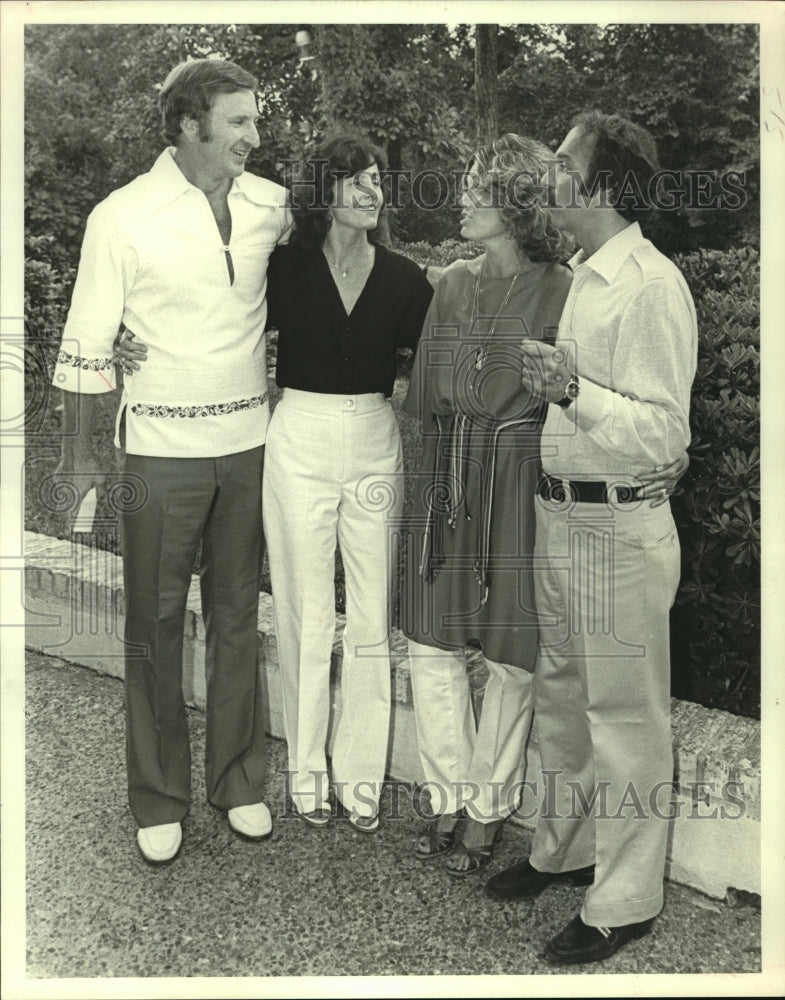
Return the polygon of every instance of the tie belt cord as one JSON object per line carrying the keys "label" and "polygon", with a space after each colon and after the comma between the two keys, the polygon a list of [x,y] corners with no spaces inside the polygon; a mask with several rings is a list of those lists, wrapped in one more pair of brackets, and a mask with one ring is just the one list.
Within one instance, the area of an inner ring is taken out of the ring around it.
{"label": "tie belt cord", "polygon": [[[426,522],[419,572],[424,581],[432,582],[444,564],[442,537],[444,519],[454,531],[460,505],[466,505],[466,484],[468,461],[468,442],[477,427],[466,414],[458,413],[451,418],[446,427],[443,417],[436,415],[437,437],[433,482],[427,498]],[[530,419],[515,419],[480,428],[488,437],[482,456],[480,490],[480,510],[477,519],[477,558],[474,564],[475,577],[481,589],[480,598],[481,607],[487,603],[490,584],[489,569],[494,490],[497,466],[498,442],[502,432],[516,427],[536,426],[538,422]],[[448,471],[446,479],[442,469],[444,451],[448,459]],[[465,515],[468,522],[474,520],[473,513],[467,509]],[[438,513],[442,515],[437,517],[437,506],[443,507]]]}

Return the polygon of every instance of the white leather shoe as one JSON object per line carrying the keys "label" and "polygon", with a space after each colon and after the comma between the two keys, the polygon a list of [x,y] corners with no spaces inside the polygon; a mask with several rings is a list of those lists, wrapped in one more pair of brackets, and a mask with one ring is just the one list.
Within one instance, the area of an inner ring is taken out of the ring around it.
{"label": "white leather shoe", "polygon": [[182,828],[180,822],[153,826],[139,829],[137,835],[137,842],[140,850],[146,861],[152,864],[164,864],[174,859],[179,851],[182,843]]}
{"label": "white leather shoe", "polygon": [[272,832],[272,819],[269,808],[262,802],[241,806],[228,810],[228,822],[233,831],[245,839],[256,841],[265,840]]}

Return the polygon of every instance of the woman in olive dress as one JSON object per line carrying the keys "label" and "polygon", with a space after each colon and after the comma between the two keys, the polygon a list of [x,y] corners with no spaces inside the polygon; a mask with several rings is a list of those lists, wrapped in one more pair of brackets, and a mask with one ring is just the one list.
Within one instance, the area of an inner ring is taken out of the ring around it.
{"label": "woman in olive dress", "polygon": [[[414,510],[408,544],[406,577],[401,598],[401,627],[407,636],[419,749],[435,819],[414,844],[416,857],[425,860],[445,855],[446,872],[458,878],[478,871],[488,864],[505,819],[517,808],[524,774],[525,748],[532,716],[532,676],[537,658],[538,627],[533,584],[536,487],[541,474],[540,447],[546,405],[532,397],[522,382],[521,340],[554,340],[573,274],[564,264],[565,238],[549,223],[541,180],[551,152],[532,139],[510,134],[475,152],[465,177],[461,236],[484,244],[484,253],[476,260],[459,260],[443,271],[427,314],[404,410],[419,420],[423,436],[423,456],[414,486]],[[641,496],[657,506],[688,466],[686,454],[671,466],[641,475]],[[479,720],[475,721],[465,654],[470,647],[480,648],[489,672]]]}
{"label": "woman in olive dress", "polygon": [[[420,756],[437,818],[416,843],[415,854],[423,860],[445,854],[447,872],[462,877],[487,865],[504,820],[516,808],[532,705],[531,679],[537,655],[538,633],[533,591],[534,497],[540,470],[540,438],[545,408],[521,385],[521,340],[554,338],[572,274],[562,263],[565,240],[550,224],[540,202],[540,176],[549,151],[529,138],[507,135],[475,153],[465,179],[461,236],[484,244],[484,254],[475,260],[458,260],[444,271],[428,311],[404,410],[420,420],[424,446],[421,467],[415,482],[415,504],[402,605],[402,628],[407,635]],[[470,645],[481,647],[489,674],[479,721],[476,725],[464,654]]]}

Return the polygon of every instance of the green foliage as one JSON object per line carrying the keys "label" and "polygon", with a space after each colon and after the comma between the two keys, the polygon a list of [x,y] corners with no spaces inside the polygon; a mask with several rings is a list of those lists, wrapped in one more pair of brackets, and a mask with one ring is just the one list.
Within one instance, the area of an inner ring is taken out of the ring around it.
{"label": "green foliage", "polygon": [[39,336],[57,333],[64,322],[67,309],[67,297],[75,274],[58,250],[53,236],[42,236],[34,237],[27,235],[25,240],[24,303],[26,325],[31,334]]}
{"label": "green foliage", "polygon": [[[316,60],[299,65],[291,24],[155,25],[30,25],[26,30],[26,223],[32,236],[53,236],[73,269],[87,212],[110,191],[148,169],[163,145],[155,97],[171,66],[188,57],[217,56],[232,59],[259,77],[262,145],[249,159],[249,169],[269,177],[280,176],[285,162],[303,156],[331,125],[349,124],[367,132],[386,149],[393,170],[438,170],[446,176],[466,163],[475,136],[473,27],[465,25],[315,25]],[[757,25],[517,25],[500,25],[498,43],[501,131],[522,131],[555,146],[565,134],[573,114],[589,105],[626,114],[653,131],[665,165],[674,169],[745,170],[748,203],[740,212],[678,210],[657,221],[652,237],[666,252],[758,242]],[[457,214],[454,195],[430,212],[416,207],[408,182],[401,185],[403,208],[391,217],[392,235],[402,242],[440,243],[455,233]]]}
{"label": "green foliage", "polygon": [[450,50],[450,33],[445,25],[341,25],[316,28],[321,86],[315,103],[326,125],[334,127],[350,125],[367,133],[387,154],[389,169],[411,171],[411,177],[403,176],[399,185],[401,208],[391,215],[391,229],[395,239],[406,242],[421,240],[439,243],[456,230],[455,183],[450,185],[448,197],[439,199],[439,190],[426,181],[420,196],[421,202],[439,204],[433,211],[415,205],[412,181],[424,170],[434,170],[449,178],[451,170],[463,168],[471,146],[472,118],[465,115],[465,95],[461,73],[466,63]]}
{"label": "green foliage", "polygon": [[529,133],[555,147],[565,135],[575,114],[589,108],[622,114],[651,131],[657,141],[662,167],[674,170],[744,171],[747,202],[739,211],[682,207],[659,215],[650,226],[651,239],[667,254],[700,248],[727,248],[742,244],[759,245],[759,129],[758,26],[754,24],[625,24],[604,26],[588,25],[515,26],[518,44],[499,76],[501,129]]}
{"label": "green foliage", "polygon": [[[375,141],[386,147],[404,140],[432,155],[446,154],[450,165],[468,149],[469,142],[456,115],[451,93],[455,67],[443,54],[449,33],[444,25],[341,25],[317,27],[317,35],[320,69],[323,79],[319,103],[326,119],[332,124],[352,125],[368,132]],[[402,164],[396,159],[392,166],[398,168]]]}
{"label": "green foliage", "polygon": [[682,579],[672,619],[675,694],[741,714],[757,716],[760,710],[760,577],[759,324],[759,260],[756,251],[747,249],[728,251],[703,251],[675,258],[694,294],[700,333],[698,367],[692,397],[690,467],[673,502],[682,548]]}
{"label": "green foliage", "polygon": [[[699,251],[674,258],[691,288],[699,323],[699,354],[691,404],[690,467],[671,501],[682,548],[681,582],[671,618],[673,692],[676,696],[751,717],[760,715],[760,608],[759,329],[759,256],[755,250]],[[419,263],[442,267],[458,258],[475,256],[479,247],[453,240],[432,248],[420,243],[400,248]]]}
{"label": "green foliage", "polygon": [[[757,26],[753,24],[659,25],[501,25],[498,34],[499,100],[502,131],[521,131],[555,146],[563,137],[574,114],[588,106],[623,113],[649,128],[657,138],[663,164],[673,169],[745,170],[748,202],[741,211],[672,212],[656,223],[651,237],[666,252],[701,250],[678,259],[696,298],[701,332],[699,367],[692,408],[691,468],[674,503],[683,549],[682,583],[674,615],[674,691],[681,696],[750,715],[758,714],[760,562],[758,451],[758,261],[756,252],[732,248],[758,245]],[[25,36],[25,304],[27,328],[36,345],[31,354],[30,397],[41,398],[40,373],[52,370],[58,330],[65,319],[87,214],[110,191],[149,169],[164,145],[156,105],[157,91],[173,65],[186,58],[215,55],[237,61],[260,79],[261,146],[248,161],[251,171],[280,178],[285,162],[306,154],[331,125],[346,123],[366,131],[386,149],[393,169],[450,172],[464,166],[475,135],[473,28],[466,25],[337,25],[316,27],[317,60],[299,66],[291,25],[28,25]],[[443,208],[427,212],[414,206],[410,187],[401,185],[404,207],[392,216],[392,234],[417,263],[444,266],[458,257],[475,257],[480,248],[452,238],[458,229],[453,194]],[[29,449],[29,526],[56,534],[62,526],[36,503],[37,481],[48,470],[59,442],[58,394],[54,393],[35,422],[36,440]],[[110,397],[99,435],[109,468],[112,463]]]}
{"label": "green foliage", "polygon": [[470,241],[458,239],[448,239],[434,246],[422,241],[406,244],[398,248],[400,252],[409,257],[421,266],[444,267],[459,259],[472,259],[480,254],[483,249],[481,244]]}

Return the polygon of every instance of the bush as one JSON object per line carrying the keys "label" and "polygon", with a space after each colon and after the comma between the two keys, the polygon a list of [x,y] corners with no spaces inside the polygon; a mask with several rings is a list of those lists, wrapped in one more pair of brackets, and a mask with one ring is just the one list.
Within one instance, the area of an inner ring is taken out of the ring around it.
{"label": "bush", "polygon": [[64,263],[53,236],[33,236],[26,232],[24,242],[25,254],[24,295],[25,321],[34,336],[39,337],[59,330],[66,317],[72,283],[75,277],[75,270]]}
{"label": "bush", "polygon": [[[675,259],[691,288],[695,301],[700,331],[698,369],[693,389],[691,465],[672,500],[682,548],[682,578],[671,620],[673,695],[754,718],[760,714],[760,500],[759,477],[759,260],[755,250],[725,250],[699,251]],[[61,275],[45,240],[30,241],[26,291],[29,343],[28,398],[35,391],[47,401],[42,413],[28,424],[26,475],[26,527],[53,535],[63,534],[62,517],[46,508],[42,500],[46,478],[56,466],[60,432],[59,395],[48,387],[57,347],[50,337],[37,343],[35,334],[57,325],[64,317],[71,274]],[[422,265],[445,266],[457,258],[476,256],[479,247],[452,239],[434,247],[419,242],[399,249]],[[95,448],[107,470],[113,469],[112,423],[119,393],[107,394],[96,422]],[[420,444],[416,422],[400,414],[407,474],[417,466]],[[411,360],[401,363],[392,405],[399,413]],[[336,581],[339,606],[343,595],[340,565]],[[269,363],[275,357],[275,337],[271,337]],[[411,501],[408,475],[407,510]]]}
{"label": "bush", "polygon": [[682,548],[682,578],[672,618],[672,653],[674,693],[709,706],[758,718],[760,711],[760,541],[759,407],[759,259],[756,250],[700,251],[675,258],[694,295],[700,333],[698,367],[692,395],[690,465],[673,503]]}
{"label": "bush", "polygon": [[[699,330],[698,367],[692,393],[690,467],[671,501],[682,547],[681,583],[671,617],[672,690],[675,696],[750,717],[760,716],[760,513],[759,456],[759,258],[756,250],[748,249],[698,251],[674,258],[691,289],[695,301]],[[447,241],[436,248],[419,243],[399,248],[419,263],[443,266],[460,257],[474,256],[477,249],[459,241]]]}
{"label": "bush", "polygon": [[444,267],[458,259],[472,259],[478,256],[482,251],[481,244],[460,239],[448,239],[437,245],[432,245],[426,242],[417,242],[399,245],[395,247],[396,251],[402,253],[422,266]]}

